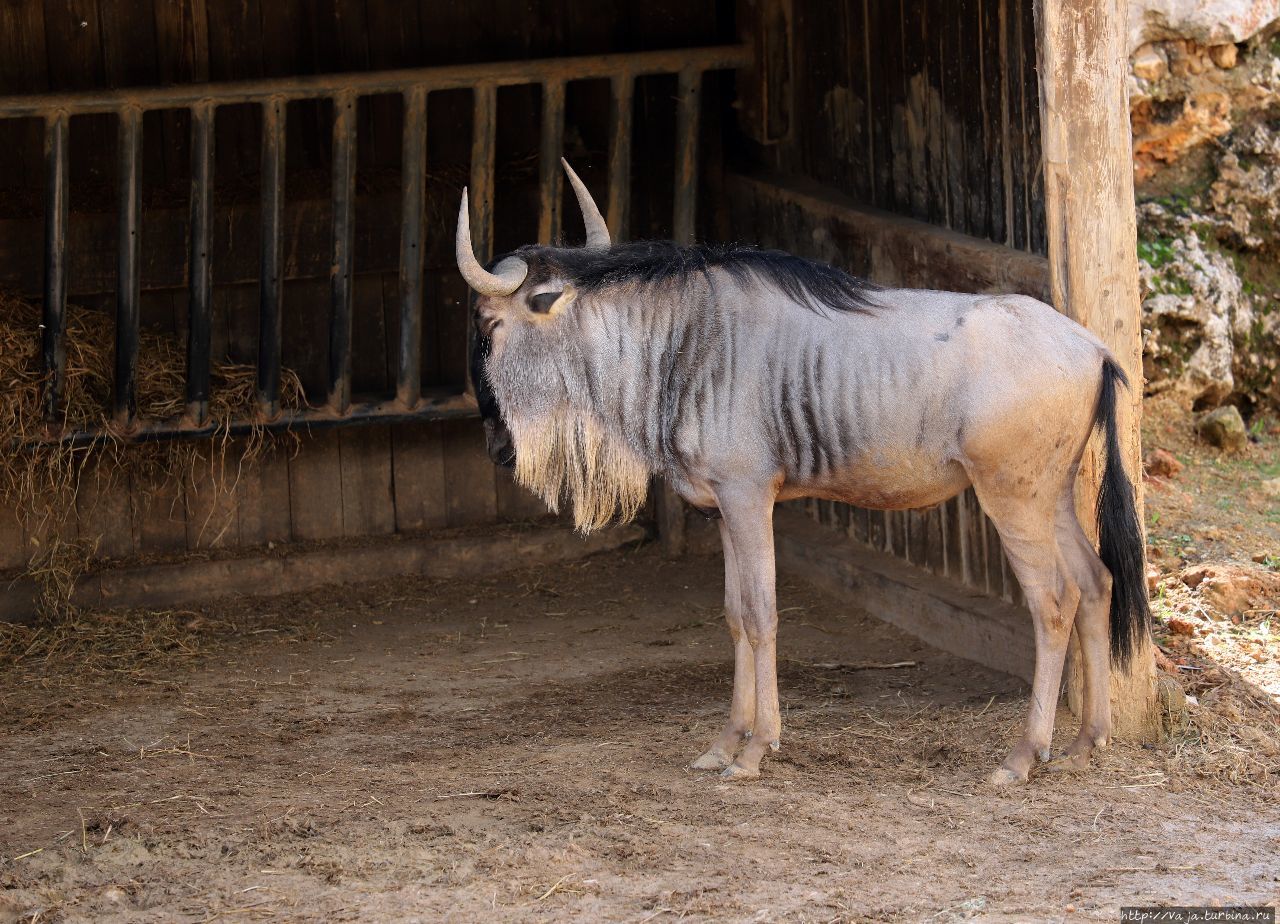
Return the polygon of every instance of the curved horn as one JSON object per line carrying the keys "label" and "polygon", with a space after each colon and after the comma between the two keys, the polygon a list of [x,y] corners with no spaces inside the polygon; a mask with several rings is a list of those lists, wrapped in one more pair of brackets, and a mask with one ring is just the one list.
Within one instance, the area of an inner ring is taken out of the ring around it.
{"label": "curved horn", "polygon": [[610,234],[606,223],[588,190],[563,156],[561,162],[572,186],[581,211],[586,229],[586,237],[585,248],[599,250],[608,248],[611,244]]}
{"label": "curved horn", "polygon": [[464,186],[458,220],[455,250],[459,271],[469,286],[478,293],[488,296],[507,296],[516,291],[523,282],[528,272],[528,264],[518,257],[510,257],[500,262],[494,274],[485,270],[474,255],[470,233],[468,191]]}

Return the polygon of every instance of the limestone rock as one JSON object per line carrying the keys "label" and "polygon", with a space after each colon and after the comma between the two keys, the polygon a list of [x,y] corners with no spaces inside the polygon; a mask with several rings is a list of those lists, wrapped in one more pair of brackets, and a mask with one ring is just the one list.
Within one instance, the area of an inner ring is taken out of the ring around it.
{"label": "limestone rock", "polygon": [[1227,616],[1243,615],[1250,610],[1280,607],[1280,574],[1266,569],[1229,562],[1215,562],[1196,566],[1183,572],[1182,579],[1188,586],[1195,588],[1200,596],[1216,611]]}
{"label": "limestone rock", "polygon": [[1245,41],[1273,21],[1280,18],[1280,0],[1128,0],[1129,46],[1131,51],[1150,41],[1177,38],[1190,38],[1203,45],[1233,44]]}
{"label": "limestone rock", "polygon": [[1240,452],[1246,447],[1248,440],[1246,428],[1237,408],[1231,404],[1216,409],[1201,417],[1197,423],[1197,430],[1200,436],[1212,445],[1230,452]]}
{"label": "limestone rock", "polygon": [[1172,478],[1182,471],[1184,466],[1172,453],[1166,450],[1157,448],[1148,453],[1144,462],[1144,467],[1147,474],[1153,477],[1162,478]]}
{"label": "limestone rock", "polygon": [[1206,248],[1195,231],[1187,229],[1181,238],[1159,237],[1140,246],[1140,276],[1143,288],[1144,370],[1149,392],[1173,388],[1189,395],[1202,408],[1214,408],[1233,393],[1235,382],[1233,371],[1236,331],[1250,331],[1255,318],[1233,264],[1218,251]]}

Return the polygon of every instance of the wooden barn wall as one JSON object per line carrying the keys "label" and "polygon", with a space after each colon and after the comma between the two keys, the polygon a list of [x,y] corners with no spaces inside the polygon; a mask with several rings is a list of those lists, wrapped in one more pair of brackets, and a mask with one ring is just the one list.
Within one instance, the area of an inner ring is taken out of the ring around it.
{"label": "wooden barn wall", "polygon": [[[842,0],[838,3],[794,0],[794,124],[789,138],[762,151],[766,163],[781,174],[801,175],[831,187],[861,203],[1038,255],[1046,252],[1036,51],[1032,0]],[[971,491],[931,511],[875,512],[829,502],[809,502],[804,506],[814,518],[867,544],[983,592],[1021,603],[1021,592],[1001,550],[998,536]],[[810,250],[828,250],[795,228],[770,243]],[[853,272],[868,273],[871,267],[849,266]]]}
{"label": "wooden barn wall", "polygon": [[[604,8],[582,0],[498,0],[492,3],[351,0],[33,0],[0,3],[0,94],[214,81],[706,45],[733,39],[733,21],[714,0],[662,0]],[[544,509],[487,461],[477,420],[357,427],[303,435],[297,448],[274,453],[239,474],[233,491],[217,490],[201,472],[126,476],[99,490],[89,478],[62,538],[98,538],[100,555],[113,558],[285,541],[307,541],[492,523],[535,516]],[[358,125],[353,390],[358,397],[384,394],[393,388],[397,319],[401,102],[395,97],[363,98]],[[330,105],[326,102],[289,105],[286,134],[284,363],[298,372],[312,402],[323,402],[327,361]],[[452,228],[458,193],[468,176],[471,144],[471,93],[467,90],[431,93],[428,112],[428,218],[423,329],[423,385],[461,390],[465,381],[466,293],[452,261]],[[259,115],[255,107],[224,107],[215,122],[214,356],[252,364],[257,352]],[[143,120],[142,323],[157,332],[185,338],[189,121],[184,112],[155,112]],[[110,116],[71,120],[69,302],[112,312],[115,286],[115,126]],[[36,120],[0,122],[0,287],[35,300],[41,292],[43,161],[41,127]],[[535,239],[537,232],[538,87],[499,90],[495,245],[502,250]],[[674,165],[675,77],[642,79],[636,88],[631,235],[670,235]],[[607,81],[570,83],[566,109],[565,151],[594,190],[606,181],[609,105]],[[19,567],[50,538],[21,529],[13,511],[0,510],[0,569]],[[582,232],[566,188],[565,235],[572,240]],[[703,149],[714,158],[713,137]]]}

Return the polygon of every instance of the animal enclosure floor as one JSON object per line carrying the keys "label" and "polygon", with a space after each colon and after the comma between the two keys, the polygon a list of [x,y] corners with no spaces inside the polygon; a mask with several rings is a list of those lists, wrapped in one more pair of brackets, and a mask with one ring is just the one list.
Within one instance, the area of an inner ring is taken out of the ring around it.
{"label": "animal enclosure floor", "polygon": [[[1116,920],[1120,904],[1275,903],[1280,896],[1280,809],[1275,792],[1198,779],[1180,763],[1177,750],[1115,745],[1084,776],[1036,775],[1025,788],[994,792],[983,782],[1021,727],[1025,685],[936,651],[855,609],[783,577],[779,595],[784,744],[755,783],[733,784],[684,768],[709,743],[728,709],[732,653],[721,617],[719,557],[668,562],[651,546],[547,570],[518,572],[479,582],[392,582],[289,597],[221,603],[181,617],[186,634],[161,657],[130,666],[10,668],[0,678],[0,921],[478,921],[483,920],[982,921]],[[1074,721],[1062,710],[1058,739],[1074,736]]]}

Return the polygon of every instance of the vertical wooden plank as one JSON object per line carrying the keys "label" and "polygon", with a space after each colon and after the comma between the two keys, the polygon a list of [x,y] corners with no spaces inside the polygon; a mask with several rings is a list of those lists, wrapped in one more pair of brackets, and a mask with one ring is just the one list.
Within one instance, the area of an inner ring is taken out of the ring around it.
{"label": "vertical wooden plank", "polygon": [[944,127],[947,163],[948,207],[948,226],[963,233],[970,233],[968,202],[966,183],[966,163],[967,77],[972,70],[976,53],[976,45],[970,36],[971,18],[964,0],[955,0],[944,10],[947,18],[942,38]]}
{"label": "vertical wooden plank", "polygon": [[887,536],[887,517],[885,511],[875,510],[868,510],[868,544],[874,549],[881,551],[888,551]]}
{"label": "vertical wooden plank", "polygon": [[1007,236],[1005,189],[1006,149],[1004,142],[1004,86],[1005,66],[1001,56],[1002,40],[1000,11],[1003,0],[978,0],[981,7],[981,23],[982,123],[984,162],[987,180],[985,197],[986,213],[985,236],[993,241],[1005,243]]}
{"label": "vertical wooden plank", "polygon": [[[106,80],[100,31],[101,25],[96,0],[44,0],[44,21],[48,60],[50,90],[78,90],[102,87]],[[114,143],[114,117],[104,115],[78,118],[71,122],[71,151],[111,151]],[[73,157],[71,161],[71,188],[82,189],[107,181],[112,172],[113,162],[110,157]]]}
{"label": "vertical wooden plank", "polygon": [[1001,12],[1003,21],[1004,42],[1001,55],[1006,67],[1005,91],[1006,119],[1004,129],[1004,138],[1006,162],[1006,210],[1010,220],[1007,243],[1018,249],[1025,249],[1027,244],[1026,151],[1023,86],[1022,23],[1019,8],[1023,0],[1002,0]]}
{"label": "vertical wooden plank", "polygon": [[494,467],[488,458],[481,429],[475,421],[446,421],[443,426],[447,524],[451,527],[492,523],[497,518],[497,503]]}
{"label": "vertical wooden plank", "polygon": [[293,539],[303,541],[336,538],[343,535],[343,498],[339,430],[319,430],[302,437],[302,444],[289,461],[290,507],[292,520],[291,533]]}
{"label": "vertical wooden plank", "polygon": [[898,71],[889,77],[896,82],[900,102],[895,105],[895,134],[894,157],[895,185],[898,198],[898,211],[920,219],[928,219],[930,199],[927,158],[928,145],[929,91],[926,48],[928,23],[927,16],[927,0],[900,0],[900,14],[897,37],[891,33],[886,39],[900,42],[901,54]]}
{"label": "vertical wooden plank", "polygon": [[923,563],[928,570],[937,575],[946,574],[947,554],[947,526],[946,521],[947,509],[946,505],[938,505],[926,511],[924,519],[924,558]]}
{"label": "vertical wooden plank", "polygon": [[895,208],[892,124],[892,100],[889,89],[892,79],[893,44],[888,31],[897,13],[897,5],[875,0],[868,0],[865,9],[864,45],[867,58],[867,70],[865,82],[871,128],[872,170],[871,203],[877,207],[891,209]]}
{"label": "vertical wooden plank", "polygon": [[391,431],[393,481],[396,531],[409,532],[440,528],[447,525],[447,513],[443,426],[439,421],[396,425]]}
{"label": "vertical wooden plank", "polygon": [[965,64],[962,70],[964,100],[961,118],[964,149],[964,184],[966,208],[965,224],[969,234],[986,238],[989,234],[987,193],[989,168],[985,159],[986,143],[985,137],[986,107],[984,79],[989,65],[984,56],[983,0],[960,0],[959,6],[965,23],[961,54]]}
{"label": "vertical wooden plank", "polygon": [[395,531],[395,511],[392,490],[392,457],[390,433],[387,425],[339,429],[343,526],[343,533],[348,537],[389,534]]}
{"label": "vertical wooden plank", "polygon": [[[291,508],[289,466],[289,456],[293,446],[291,436],[268,437],[256,458],[245,464],[240,474],[238,500],[239,544],[247,548],[268,543],[288,541],[291,537]],[[237,442],[235,452],[241,452],[241,444]]]}
{"label": "vertical wooden plank", "polygon": [[843,75],[848,93],[848,101],[845,107],[842,131],[838,136],[842,148],[841,167],[841,186],[858,201],[869,201],[873,168],[870,99],[867,90],[867,70],[869,66],[866,29],[867,5],[874,0],[849,0],[844,11],[842,48],[845,67]]}
{"label": "vertical wooden plank", "polygon": [[1024,60],[1023,79],[1027,168],[1028,249],[1041,254],[1047,253],[1047,232],[1045,218],[1045,195],[1042,151],[1040,101],[1035,32],[1034,3],[1024,1],[1021,6],[1023,37],[1022,55]]}
{"label": "vertical wooden plank", "polygon": [[198,457],[183,475],[183,489],[187,548],[191,550],[232,547],[239,542],[238,510],[240,499],[237,492],[239,469],[235,454],[236,443],[232,443],[224,454],[218,446],[200,446]]}
{"label": "vertical wooden plank", "polygon": [[[20,2],[16,3],[0,3],[0,92],[9,93],[41,92],[48,89],[48,67],[43,6],[39,3]],[[41,119],[8,120],[0,124],[0,183],[32,185],[40,182],[40,164],[37,157],[43,138]]]}
{"label": "vertical wooden plank", "polygon": [[548,515],[549,511],[541,500],[517,483],[512,472],[505,469],[498,469],[496,473],[497,515],[501,521],[513,521],[537,519]]}
{"label": "vertical wooden plank", "polygon": [[565,125],[565,83],[560,80],[549,80],[542,85],[542,108],[539,173],[539,221],[538,242],[545,244],[553,244],[559,241],[562,230],[563,175],[560,160],[562,156]]}
{"label": "vertical wooden plank", "polygon": [[24,532],[15,507],[5,504],[0,506],[0,571],[7,571],[24,567],[27,561],[24,539]]}
{"label": "vertical wooden plank", "polygon": [[427,131],[427,93],[425,87],[411,87],[404,95],[403,112],[401,170],[401,232],[398,283],[398,311],[396,331],[396,399],[405,408],[415,407],[420,399],[423,373],[423,271],[426,248],[423,238],[426,205],[425,162]]}
{"label": "vertical wooden plank", "polygon": [[[170,0],[154,4],[154,23],[158,82],[163,85],[207,82],[210,78],[207,0]],[[186,175],[188,160],[187,118],[180,112],[160,113],[159,146],[164,156],[164,179],[173,182]]]}
{"label": "vertical wooden plank", "polygon": [[186,515],[181,477],[175,473],[166,471],[142,470],[133,475],[133,494],[137,532],[136,541],[137,551],[142,554],[166,554],[187,551]]}
{"label": "vertical wooden plank", "polygon": [[632,122],[635,80],[629,73],[612,78],[611,87],[608,186],[606,205],[606,220],[612,240],[616,243],[627,239],[630,231]]}
{"label": "vertical wooden plank", "polygon": [[76,518],[80,538],[96,545],[98,558],[126,558],[136,553],[130,478],[127,470],[116,467],[113,459],[99,455],[86,464],[76,497]]}
{"label": "vertical wooden plank", "polygon": [[[261,78],[264,74],[261,0],[243,0],[236,3],[219,3],[207,11],[207,24],[205,28],[209,47],[208,78],[217,81]],[[216,128],[216,159],[220,169],[226,176],[243,176],[257,169],[260,153],[257,141],[258,133],[256,107],[237,106],[219,111]],[[279,56],[284,50],[273,46],[273,56]]]}
{"label": "vertical wooden plank", "polygon": [[963,507],[963,495],[950,499],[944,506],[943,522],[945,557],[942,567],[943,575],[955,581],[962,581],[965,573],[964,556],[966,549],[963,537],[964,520]]}
{"label": "vertical wooden plank", "polygon": [[945,82],[943,53],[947,34],[953,27],[953,11],[949,0],[926,0],[925,55],[926,135],[928,191],[927,219],[934,225],[948,226],[950,213],[945,121]]}
{"label": "vertical wooden plank", "polygon": [[1003,597],[1005,593],[1004,581],[1005,561],[998,532],[990,519],[984,513],[982,523],[985,536],[985,558],[987,567],[986,576],[986,590],[989,595],[997,597]]}

